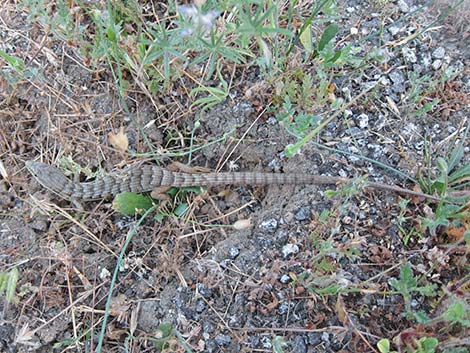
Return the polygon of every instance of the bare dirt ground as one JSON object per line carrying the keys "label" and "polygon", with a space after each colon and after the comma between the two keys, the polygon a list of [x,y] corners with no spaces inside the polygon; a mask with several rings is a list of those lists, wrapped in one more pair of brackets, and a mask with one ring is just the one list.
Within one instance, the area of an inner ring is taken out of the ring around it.
{"label": "bare dirt ground", "polygon": [[[115,285],[104,348],[105,352],[158,352],[156,341],[162,333],[162,323],[171,323],[179,333],[168,338],[166,352],[181,352],[190,347],[193,352],[272,352],[278,343],[285,352],[378,352],[377,341],[386,337],[401,351],[416,349],[416,339],[429,336],[438,337],[441,351],[467,352],[469,329],[463,325],[448,328],[438,318],[455,293],[469,304],[468,246],[450,246],[458,240],[440,226],[434,233],[411,233],[405,244],[405,230],[418,229],[420,218],[432,215],[434,206],[414,199],[403,209],[397,195],[381,192],[364,192],[351,196],[326,197],[324,187],[284,186],[214,188],[185,196],[189,208],[184,217],[168,216],[161,223],[150,217],[139,226],[128,248]],[[0,159],[3,177],[0,181],[0,270],[5,273],[17,266],[19,274],[14,303],[0,298],[0,352],[89,352],[95,349],[110,283],[120,250],[139,217],[116,214],[109,201],[83,203],[82,208],[43,189],[28,173],[23,163],[40,159],[56,166],[60,158],[70,156],[81,166],[111,172],[133,163],[156,162],[143,154],[151,152],[148,141],[165,153],[157,162],[179,161],[186,163],[188,159],[164,156],[186,146],[197,121],[200,127],[194,131],[197,146],[230,135],[214,145],[195,151],[191,164],[217,170],[260,170],[348,176],[369,175],[374,180],[413,187],[407,180],[362,159],[307,144],[294,158],[285,158],[284,146],[297,141],[264,109],[271,94],[263,91],[262,78],[256,70],[240,69],[233,78],[231,95],[226,101],[201,115],[188,109],[188,84],[183,77],[178,88],[167,95],[157,94],[152,101],[139,90],[128,90],[126,100],[132,117],[123,109],[109,68],[93,68],[78,57],[72,43],[65,44],[49,36],[41,26],[29,23],[12,1],[2,6],[0,17],[0,49],[22,56],[31,68],[42,68],[37,76],[12,83],[0,78]],[[464,139],[470,111],[470,56],[468,23],[463,15],[439,20],[432,31],[408,45],[417,57],[415,63],[402,59],[408,52],[396,51],[387,63],[370,71],[389,78],[389,90],[382,90],[375,100],[361,101],[351,109],[351,119],[339,119],[328,125],[316,142],[344,152],[362,155],[413,175],[427,168],[426,156],[446,155],[455,139]],[[421,73],[435,75],[442,67],[431,67],[436,60],[461,68],[461,74],[428,94],[441,100],[438,108],[420,117],[408,113],[406,102],[396,103],[399,112],[395,112],[389,101],[401,95],[401,84],[409,88],[407,79],[401,80],[415,65],[422,65]],[[400,3],[416,4],[410,0],[389,4],[379,10],[366,1],[342,1],[342,26],[370,29],[379,18],[395,17],[400,13]],[[408,302],[390,286],[406,262],[411,262],[414,274],[424,285],[435,285],[442,293],[429,297],[416,290]],[[443,3],[397,26],[402,39],[409,28],[435,19],[446,9]],[[122,126],[129,141],[128,153],[121,151],[109,143],[109,134],[118,132]],[[404,314],[409,303],[413,312],[425,311],[431,321],[423,324]],[[358,94],[361,84],[346,76],[336,83],[336,87],[355,87]],[[231,226],[240,220],[250,220],[250,225],[238,230]],[[464,163],[469,163],[469,141],[466,135]]]}

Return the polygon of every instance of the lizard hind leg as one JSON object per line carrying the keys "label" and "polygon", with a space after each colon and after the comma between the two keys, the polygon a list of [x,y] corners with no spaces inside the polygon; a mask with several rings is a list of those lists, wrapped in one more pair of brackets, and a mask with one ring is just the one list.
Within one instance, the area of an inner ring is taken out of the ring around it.
{"label": "lizard hind leg", "polygon": [[170,200],[170,196],[165,193],[172,187],[170,186],[156,186],[151,192],[150,196],[154,199],[161,201],[166,201]]}

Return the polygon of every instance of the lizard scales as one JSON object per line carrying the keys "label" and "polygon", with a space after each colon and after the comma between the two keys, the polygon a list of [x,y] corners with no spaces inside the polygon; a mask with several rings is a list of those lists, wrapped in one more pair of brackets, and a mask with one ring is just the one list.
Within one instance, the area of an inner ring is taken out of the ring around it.
{"label": "lizard scales", "polygon": [[[303,173],[273,173],[249,172],[192,173],[175,172],[156,166],[146,165],[132,168],[126,172],[108,175],[89,182],[73,182],[58,169],[45,163],[28,161],[26,167],[41,185],[64,197],[86,200],[93,200],[111,197],[123,192],[148,192],[160,187],[210,186],[237,184],[251,185],[300,184],[332,185],[340,183],[351,182],[352,179],[339,177],[315,175]],[[439,200],[437,197],[406,189],[397,186],[367,181],[366,188],[378,189]]]}

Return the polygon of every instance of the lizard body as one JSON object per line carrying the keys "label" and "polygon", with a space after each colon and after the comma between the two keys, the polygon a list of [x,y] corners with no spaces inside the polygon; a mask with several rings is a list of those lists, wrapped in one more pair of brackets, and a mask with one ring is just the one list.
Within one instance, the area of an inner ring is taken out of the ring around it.
{"label": "lizard body", "polygon": [[[45,163],[28,161],[25,166],[40,184],[63,197],[84,200],[93,200],[111,197],[123,192],[148,192],[161,187],[210,186],[237,184],[252,185],[298,184],[334,185],[334,184],[351,182],[353,179],[331,176],[314,175],[303,173],[278,173],[244,172],[198,173],[189,173],[175,172],[156,166],[145,165],[133,168],[120,174],[110,174],[90,182],[73,182],[58,169]],[[438,201],[438,197],[406,189],[393,185],[367,181],[365,188],[384,190],[407,195],[416,196]]]}

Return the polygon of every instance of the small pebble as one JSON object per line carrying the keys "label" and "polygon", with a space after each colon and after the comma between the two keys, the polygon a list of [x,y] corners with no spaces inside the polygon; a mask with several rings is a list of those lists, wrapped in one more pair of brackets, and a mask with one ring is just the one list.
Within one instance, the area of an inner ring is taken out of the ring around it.
{"label": "small pebble", "polygon": [[231,342],[231,337],[227,335],[222,334],[218,334],[215,338],[215,342],[220,346],[226,346],[230,344]]}
{"label": "small pebble", "polygon": [[267,336],[263,336],[261,339],[262,344],[262,348],[271,350],[272,347],[271,338]]}
{"label": "small pebble", "polygon": [[442,60],[438,59],[434,61],[433,60],[432,67],[434,70],[438,70],[442,65]]}
{"label": "small pebble", "polygon": [[398,0],[397,4],[401,12],[406,13],[408,13],[410,10],[410,8],[408,4],[403,0]]}
{"label": "small pebble", "polygon": [[290,307],[289,303],[284,301],[279,305],[278,310],[279,314],[283,315],[288,313],[290,308]]}
{"label": "small pebble", "polygon": [[198,283],[197,282],[196,287],[200,295],[205,298],[208,299],[213,295],[212,290],[203,284],[202,283]]}
{"label": "small pebble", "polygon": [[273,232],[277,229],[278,225],[278,221],[276,219],[272,218],[272,219],[265,220],[260,223],[259,228],[260,228],[265,231],[272,233]]}
{"label": "small pebble", "polygon": [[402,53],[405,58],[407,62],[414,63],[418,62],[417,61],[417,58],[415,49],[413,48],[404,47],[402,50]]}
{"label": "small pebble", "polygon": [[442,47],[437,47],[432,53],[432,57],[436,59],[443,59],[445,55],[445,49]]}
{"label": "small pebble", "polygon": [[357,118],[359,127],[362,129],[364,129],[368,127],[369,119],[368,115],[363,113],[364,114],[360,114]]}
{"label": "small pebble", "polygon": [[388,28],[388,30],[392,36],[394,36],[400,32],[400,28],[393,26],[392,26]]}
{"label": "small pebble", "polygon": [[235,247],[231,247],[229,250],[229,256],[233,259],[234,259],[239,255],[240,251],[239,249]]}
{"label": "small pebble", "polygon": [[298,221],[304,221],[309,219],[311,215],[310,208],[308,207],[302,207],[295,213],[294,218]]}
{"label": "small pebble", "polygon": [[431,66],[432,62],[432,58],[430,53],[427,52],[423,54],[421,62],[424,67],[426,68],[430,66]]}
{"label": "small pebble", "polygon": [[307,346],[303,337],[299,335],[297,335],[294,340],[294,341],[292,345],[292,351],[298,353],[307,353]]}
{"label": "small pebble", "polygon": [[195,309],[197,313],[201,313],[206,309],[206,305],[204,301],[201,299],[199,300],[198,300],[196,304]]}
{"label": "small pebble", "polygon": [[309,333],[307,334],[308,340],[309,345],[314,346],[315,346],[319,345],[322,341],[321,336],[323,335],[319,332],[312,332],[314,333]]}
{"label": "small pebble", "polygon": [[214,332],[215,330],[215,325],[210,321],[204,321],[203,324],[203,331],[206,333],[210,334]]}
{"label": "small pebble", "polygon": [[299,252],[299,247],[295,244],[287,244],[283,246],[282,251],[283,257],[286,258],[292,254],[295,254]]}
{"label": "small pebble", "polygon": [[393,81],[392,82],[396,84],[400,84],[404,82],[405,81],[405,77],[403,73],[400,71],[393,71],[389,74],[389,78]]}
{"label": "small pebble", "polygon": [[285,274],[281,276],[280,281],[280,282],[284,284],[288,284],[292,280],[290,276]]}

